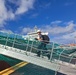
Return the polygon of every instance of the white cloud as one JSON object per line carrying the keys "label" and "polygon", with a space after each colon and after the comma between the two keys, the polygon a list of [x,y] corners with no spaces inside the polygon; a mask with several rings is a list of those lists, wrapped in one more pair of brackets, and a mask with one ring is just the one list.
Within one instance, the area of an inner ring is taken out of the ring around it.
{"label": "white cloud", "polygon": [[9,1],[11,3],[18,5],[20,4],[20,0],[6,0]]}
{"label": "white cloud", "polygon": [[[20,14],[26,13],[28,10],[33,8],[33,5],[35,0],[0,0],[0,28],[5,26],[4,26],[7,20],[12,20],[15,19],[16,15],[20,15]],[[10,5],[6,2],[8,1],[18,6],[16,9],[15,12],[14,9],[10,7]],[[8,5],[10,8],[9,8],[9,10],[7,8]],[[14,11],[14,12],[13,11]]]}
{"label": "white cloud", "polygon": [[21,2],[18,8],[17,9],[17,10],[15,14],[18,15],[16,14],[21,14],[26,12],[30,9],[34,7],[33,6],[34,0],[20,0]]}
{"label": "white cloud", "polygon": [[21,32],[21,34],[26,34],[34,31],[34,28],[24,27],[26,28],[22,28],[24,29],[20,28],[23,30]]}
{"label": "white cloud", "polygon": [[[73,21],[71,21],[65,24],[67,25],[64,26],[60,26],[55,24],[55,26],[53,25],[54,26],[48,25],[43,25],[45,26],[38,28],[40,29],[44,32],[47,32],[52,35],[56,35],[69,33],[74,32],[75,28],[74,30],[76,24],[73,23]],[[22,29],[22,33],[25,33],[29,31],[29,33],[32,29],[29,27],[30,28],[26,27]],[[60,22],[56,22],[57,24],[62,21],[58,21]]]}
{"label": "white cloud", "polygon": [[[58,22],[55,22],[55,25],[56,26],[51,26],[51,24],[49,25],[43,25],[45,26],[38,28],[44,32],[48,32],[50,37],[51,37],[51,41],[54,41],[60,43],[69,43],[73,42],[75,38],[74,38],[76,35],[76,33],[75,28],[76,24],[72,23],[74,22],[72,21],[66,23],[62,23],[64,24],[64,26],[56,25],[56,23],[59,24],[59,22],[62,22],[60,21]],[[26,27],[22,29],[22,34],[25,34],[29,32],[34,31],[34,29],[32,28]],[[53,38],[52,39],[52,37],[53,37]]]}
{"label": "white cloud", "polygon": [[62,36],[62,38],[67,39],[74,39],[76,35],[76,31],[73,32]]}
{"label": "white cloud", "polygon": [[[58,22],[54,22],[55,23],[55,27],[54,24],[53,26],[51,25],[46,25],[42,28],[40,29],[43,31],[49,32],[49,34],[56,35],[56,34],[69,33],[74,31],[74,28],[76,24],[75,25],[72,21],[65,24],[67,25],[63,26],[58,25],[59,22],[62,22],[60,21]],[[52,23],[53,25],[53,21]],[[56,23],[57,23],[57,24],[56,25]]]}
{"label": "white cloud", "polygon": [[0,0],[0,27],[3,27],[4,21],[5,20],[7,19],[7,10],[4,4],[5,1],[4,0]]}
{"label": "white cloud", "polygon": [[38,16],[40,14],[37,13],[35,13],[31,15],[30,18],[34,18]]}
{"label": "white cloud", "polygon": [[76,41],[76,31],[73,32],[68,34],[65,34],[61,36],[54,37],[53,40],[54,40],[60,43],[67,43],[65,44],[70,43],[75,43]]}
{"label": "white cloud", "polygon": [[49,8],[51,6],[51,2],[48,2],[48,3],[44,1],[45,2],[41,3],[39,7],[45,9]]}
{"label": "white cloud", "polygon": [[49,32],[50,36],[54,37],[50,39],[56,42],[63,43],[73,43],[73,42],[75,38],[74,37],[76,36],[76,32],[75,28],[76,30],[75,26],[76,28],[76,24],[73,23],[73,21],[69,21],[71,22],[64,23],[63,22],[64,26],[60,26],[59,23],[60,22],[56,22],[52,23],[54,22],[50,23],[53,24],[55,23],[55,27],[54,24],[53,27],[50,25],[45,26],[45,28],[43,27],[44,28],[40,28],[44,31]]}
{"label": "white cloud", "polygon": [[63,21],[58,20],[56,21],[51,22],[51,24],[58,24],[62,22]]}
{"label": "white cloud", "polygon": [[10,30],[2,29],[1,31],[0,29],[1,32],[8,33],[14,33]]}

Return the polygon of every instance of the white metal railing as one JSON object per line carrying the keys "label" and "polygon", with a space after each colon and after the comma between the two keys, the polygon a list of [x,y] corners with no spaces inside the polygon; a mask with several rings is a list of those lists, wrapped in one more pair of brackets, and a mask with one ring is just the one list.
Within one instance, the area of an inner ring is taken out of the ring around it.
{"label": "white metal railing", "polygon": [[[14,47],[15,44],[17,44],[17,45],[23,45],[26,46],[26,50],[25,50],[27,54],[27,51],[28,51],[28,47],[30,47],[31,45],[30,52],[32,52],[32,48],[36,50],[41,50],[41,53],[42,51],[46,51],[41,49],[36,49],[36,48],[34,48],[35,46],[33,47],[34,44],[33,43],[36,40],[32,40],[32,43],[30,45],[29,42],[30,42],[29,38],[28,38],[28,42],[26,43],[19,42],[16,40],[16,37],[17,35],[15,34],[13,40],[12,40],[13,42],[9,41],[9,36],[10,34],[7,34],[6,39],[3,39],[3,40],[6,40],[6,42],[5,42],[5,48],[7,46],[8,41],[12,43],[12,47]],[[53,53],[56,53],[53,51],[54,50],[54,41],[52,45],[52,47],[50,51],[48,50],[47,51],[49,51],[51,54],[50,54],[50,60],[52,59],[52,55],[53,55]],[[65,49],[62,50],[62,52],[59,54],[59,60],[60,60],[60,57],[62,54],[65,54],[68,55],[69,54],[63,53],[63,51],[65,51]],[[1,41],[2,39],[0,39]],[[73,56],[71,58],[72,59]],[[21,43],[21,44],[18,44]],[[50,44],[47,44],[50,45]],[[16,43],[16,42],[18,42]],[[38,41],[37,41],[38,42]],[[51,52],[50,51],[51,51]],[[71,60],[70,61],[71,61]]]}

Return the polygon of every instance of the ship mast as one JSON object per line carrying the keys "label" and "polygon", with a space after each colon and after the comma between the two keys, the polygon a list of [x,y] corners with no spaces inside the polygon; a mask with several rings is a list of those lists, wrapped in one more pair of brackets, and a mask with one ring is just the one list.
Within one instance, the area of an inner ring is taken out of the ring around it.
{"label": "ship mast", "polygon": [[35,25],[34,29],[35,31],[36,33],[38,29],[36,25]]}

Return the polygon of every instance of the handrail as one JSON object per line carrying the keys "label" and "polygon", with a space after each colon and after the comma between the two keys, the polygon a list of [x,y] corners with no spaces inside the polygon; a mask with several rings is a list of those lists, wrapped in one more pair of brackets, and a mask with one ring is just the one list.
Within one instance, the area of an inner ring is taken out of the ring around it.
{"label": "handrail", "polygon": [[[29,43],[31,41],[28,39],[27,43],[20,42],[18,40],[16,40],[16,37],[17,35],[15,35],[13,40],[9,39],[10,38],[9,35],[11,35],[9,34],[8,34],[6,39],[2,39],[6,41],[6,43],[5,43],[5,48],[7,46],[7,42],[11,42],[12,43],[12,46],[14,48],[14,46],[16,44],[16,45],[22,45],[22,46],[26,46],[26,50],[25,50],[27,54],[27,51],[28,51],[28,47],[30,47],[30,52],[32,52],[32,49],[35,49],[35,50],[46,51],[42,49],[37,49],[37,46],[36,45],[34,45],[34,42],[37,42],[38,43],[38,42],[40,43],[38,40],[32,40],[32,43],[31,44]],[[61,48],[60,49],[64,49],[59,53],[59,61],[62,55],[63,57],[70,58],[70,62],[72,59],[76,59],[76,58],[73,57],[73,58],[72,58],[72,56],[70,57],[69,54],[63,52],[67,49]],[[53,53],[57,54],[57,52],[55,52],[56,50],[53,49],[56,49],[56,47],[54,48],[54,45],[56,44],[50,42],[48,45],[50,45],[51,44],[52,45],[52,48],[51,48],[52,50],[47,50],[46,52],[50,52],[51,54],[50,54],[50,59],[52,59]],[[67,56],[64,56],[64,55],[67,55]],[[1,38],[0,40],[2,40]],[[26,41],[26,40],[23,40]],[[53,45],[54,44],[54,45]],[[68,57],[67,56],[68,56]]]}

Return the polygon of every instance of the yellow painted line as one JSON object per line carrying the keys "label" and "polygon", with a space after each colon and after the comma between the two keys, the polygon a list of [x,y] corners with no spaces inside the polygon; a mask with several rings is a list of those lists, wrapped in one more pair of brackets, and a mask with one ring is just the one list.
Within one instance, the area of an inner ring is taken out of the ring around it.
{"label": "yellow painted line", "polygon": [[18,69],[22,67],[23,67],[23,66],[28,64],[28,62],[21,62],[11,67],[4,70],[0,72],[0,75],[8,75],[12,73]]}

